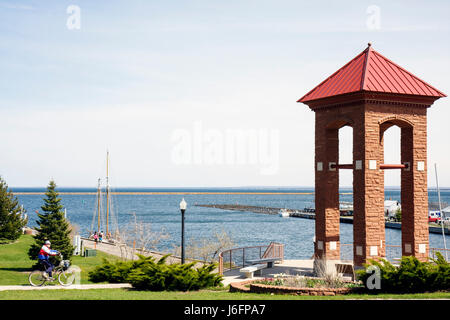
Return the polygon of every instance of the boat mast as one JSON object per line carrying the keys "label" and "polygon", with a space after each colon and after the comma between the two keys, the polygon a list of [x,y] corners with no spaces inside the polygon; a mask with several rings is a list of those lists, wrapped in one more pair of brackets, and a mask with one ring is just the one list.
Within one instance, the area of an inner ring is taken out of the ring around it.
{"label": "boat mast", "polygon": [[100,204],[101,192],[100,188],[101,180],[99,177],[98,182],[98,188],[97,193],[98,193],[97,197],[98,203],[97,202],[98,210],[98,229],[97,231],[99,234],[100,230],[100,216],[101,212],[100,211],[101,206]]}
{"label": "boat mast", "polygon": [[109,231],[109,151],[107,151],[106,173],[106,237],[108,237]]}
{"label": "boat mast", "polygon": [[438,195],[439,209],[441,220],[441,224],[443,240],[445,252],[445,257],[446,261],[448,261],[448,257],[447,250],[445,233],[444,231],[445,215],[442,210],[441,202],[439,185],[438,180],[437,165],[435,162],[435,169],[436,181],[437,191]]}

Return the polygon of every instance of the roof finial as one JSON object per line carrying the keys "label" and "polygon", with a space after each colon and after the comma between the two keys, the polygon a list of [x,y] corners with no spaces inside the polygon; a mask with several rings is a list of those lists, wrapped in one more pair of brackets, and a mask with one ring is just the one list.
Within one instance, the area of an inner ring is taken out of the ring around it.
{"label": "roof finial", "polygon": [[370,41],[368,44],[368,47],[371,47],[372,43]]}

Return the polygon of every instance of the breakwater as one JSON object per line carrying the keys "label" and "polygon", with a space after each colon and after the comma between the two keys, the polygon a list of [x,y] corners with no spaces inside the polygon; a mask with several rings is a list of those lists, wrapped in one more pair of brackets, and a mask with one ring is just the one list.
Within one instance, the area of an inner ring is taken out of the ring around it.
{"label": "breakwater", "polygon": [[[225,210],[240,211],[277,215],[279,214],[280,210],[286,210],[289,214],[290,217],[304,218],[309,219],[315,219],[315,214],[314,209],[310,208],[306,208],[301,210],[297,209],[282,208],[274,207],[268,207],[256,206],[233,204],[195,204],[195,206],[202,207],[221,209]],[[353,217],[341,217],[341,222],[346,223],[353,223]]]}
{"label": "breakwater", "polygon": [[[236,211],[250,212],[277,215],[278,215],[281,209],[285,210],[289,213],[289,217],[301,218],[310,219],[315,219],[315,214],[314,209],[306,208],[301,210],[297,209],[270,207],[256,206],[233,204],[195,204],[195,206],[202,207]],[[397,229],[401,229],[401,223],[395,222],[386,221],[385,226],[387,228]],[[343,223],[353,224],[353,216],[340,216],[340,222]],[[429,232],[431,233],[442,234],[442,228],[440,227],[429,226]],[[444,232],[446,235],[450,235],[450,231],[448,228],[444,228]]]}
{"label": "breakwater", "polygon": [[278,214],[278,213],[282,208],[267,207],[255,206],[246,205],[232,204],[195,204],[195,206],[202,207],[210,208],[214,208],[226,210],[239,211],[244,211],[257,213],[270,214]]}

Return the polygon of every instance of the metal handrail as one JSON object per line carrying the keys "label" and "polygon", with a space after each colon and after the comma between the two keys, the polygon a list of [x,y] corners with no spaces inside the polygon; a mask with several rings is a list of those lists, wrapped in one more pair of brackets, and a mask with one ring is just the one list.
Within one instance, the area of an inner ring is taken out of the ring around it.
{"label": "metal handrail", "polygon": [[[254,246],[235,248],[225,250],[219,253],[219,261],[218,272],[222,275],[226,271],[245,266],[246,257],[246,252],[248,253],[250,250],[255,249],[258,258],[260,259],[264,257],[266,258],[270,257],[275,258],[279,258],[282,262],[284,259],[284,244],[272,242],[268,245]],[[229,258],[228,262],[229,263],[225,265],[224,261],[224,257]],[[242,259],[240,258],[242,253]]]}

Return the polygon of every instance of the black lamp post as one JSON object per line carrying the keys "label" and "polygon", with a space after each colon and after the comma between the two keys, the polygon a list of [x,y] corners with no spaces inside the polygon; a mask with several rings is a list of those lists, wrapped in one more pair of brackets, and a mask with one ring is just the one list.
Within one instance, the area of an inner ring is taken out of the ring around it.
{"label": "black lamp post", "polygon": [[184,235],[184,215],[187,205],[187,204],[183,198],[181,202],[180,203],[180,207],[182,218],[182,225],[181,244],[181,263],[184,264],[185,262],[185,254]]}

